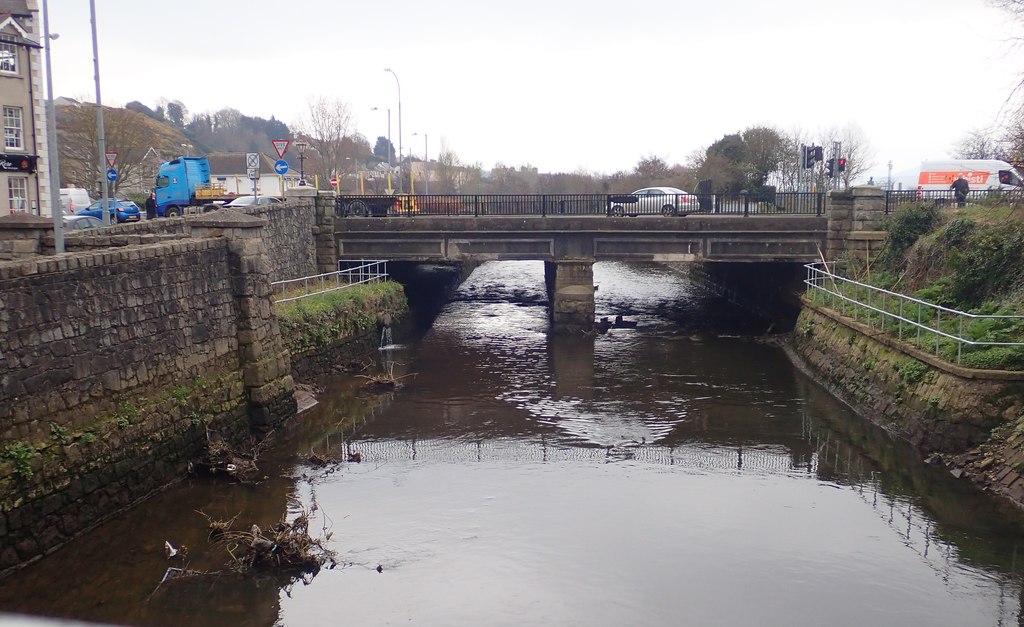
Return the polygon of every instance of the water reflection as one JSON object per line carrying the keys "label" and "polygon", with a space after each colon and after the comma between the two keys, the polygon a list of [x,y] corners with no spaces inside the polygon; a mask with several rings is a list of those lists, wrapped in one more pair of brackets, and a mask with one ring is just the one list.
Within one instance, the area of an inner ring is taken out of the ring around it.
{"label": "water reflection", "polygon": [[[638,325],[596,337],[549,336],[541,264],[494,262],[476,270],[425,336],[391,347],[383,356],[407,386],[389,394],[359,394],[356,379],[328,381],[319,405],[278,434],[278,446],[265,458],[268,479],[256,488],[195,483],[169,491],[0,586],[0,608],[133,624],[254,625],[386,624],[471,625],[1008,625],[1021,621],[1017,545],[1022,537],[1019,514],[919,460],[914,452],[857,418],[792,367],[780,351],[748,334],[765,326],[712,299],[702,299],[678,268],[655,265],[596,264],[598,316],[625,315]],[[195,581],[152,594],[166,563],[159,548],[166,537],[192,546],[195,567],[217,568],[223,562],[208,549],[194,510],[270,522],[312,507],[344,564],[305,583],[225,578]],[[318,466],[305,461],[313,452],[343,460],[356,453],[361,462]]]}

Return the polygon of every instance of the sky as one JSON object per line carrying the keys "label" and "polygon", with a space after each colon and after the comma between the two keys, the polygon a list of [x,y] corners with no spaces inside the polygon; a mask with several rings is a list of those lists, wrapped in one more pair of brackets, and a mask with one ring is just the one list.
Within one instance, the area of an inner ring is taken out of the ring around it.
{"label": "sky", "polygon": [[[1009,99],[1024,70],[1020,52],[1011,41],[1024,30],[986,0],[861,0],[855,3],[820,0],[633,0],[625,3],[572,0],[523,0],[507,3],[466,0],[355,2],[328,0],[178,0],[158,5],[141,0],[95,0],[101,102],[110,107],[137,100],[153,108],[163,99],[181,101],[192,114],[235,108],[245,115],[279,119],[291,127],[301,122],[312,98],[340,99],[352,112],[353,129],[371,141],[388,134],[388,109],[392,142],[406,154],[435,159],[442,147],[455,152],[461,161],[483,167],[532,165],[542,172],[588,172],[603,175],[632,168],[650,155],[680,165],[725,135],[764,125],[815,142],[833,128],[858,128],[869,148],[870,174],[879,177],[915,169],[923,160],[944,158],[971,131],[998,129],[1011,109]],[[90,0],[49,0],[53,80],[55,95],[96,102]]]}

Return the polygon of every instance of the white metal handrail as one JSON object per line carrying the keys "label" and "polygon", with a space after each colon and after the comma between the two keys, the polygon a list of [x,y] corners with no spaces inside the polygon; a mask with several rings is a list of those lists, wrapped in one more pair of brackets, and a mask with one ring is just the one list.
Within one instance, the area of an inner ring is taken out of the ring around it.
{"label": "white metal handrail", "polygon": [[[1002,342],[970,339],[964,336],[964,321],[988,319],[1024,319],[1024,316],[975,314],[953,309],[843,277],[834,273],[830,266],[834,266],[834,262],[824,263],[819,262],[804,265],[808,272],[805,281],[807,292],[820,291],[832,296],[831,309],[837,309],[836,300],[840,302],[839,312],[847,313],[847,305],[852,305],[854,319],[859,321],[859,311],[866,310],[880,314],[881,330],[886,332],[886,318],[895,321],[898,339],[903,340],[903,324],[916,329],[915,345],[921,349],[921,331],[935,334],[934,354],[938,355],[941,336],[957,343],[957,363],[960,362],[963,346],[1024,346],[1024,342]],[[863,290],[867,294],[866,303],[840,290],[840,285],[849,285]],[[943,315],[947,316],[947,321],[955,320],[956,334],[942,330]],[[906,317],[904,308],[908,304],[916,306],[916,319]],[[899,303],[898,314],[885,307],[890,299]],[[935,312],[926,318],[934,319],[934,325],[922,315],[922,310]],[[877,295],[877,300],[872,303],[872,295]]]}
{"label": "white metal handrail", "polygon": [[339,262],[339,271],[274,282],[270,283],[276,294],[287,294],[301,287],[303,294],[282,298],[275,298],[275,303],[289,302],[320,294],[336,291],[356,285],[385,281],[388,277],[386,260],[366,260],[350,261],[344,260]]}

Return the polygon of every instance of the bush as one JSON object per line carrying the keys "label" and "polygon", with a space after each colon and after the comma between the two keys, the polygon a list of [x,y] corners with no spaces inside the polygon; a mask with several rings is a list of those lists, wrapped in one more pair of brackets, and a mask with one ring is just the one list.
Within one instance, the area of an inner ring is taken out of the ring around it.
{"label": "bush", "polygon": [[939,215],[933,204],[911,204],[901,208],[883,223],[883,227],[888,233],[887,246],[881,257],[880,261],[887,267],[894,268],[902,265],[905,252],[923,235],[932,230],[938,221]]}
{"label": "bush", "polygon": [[950,288],[952,298],[962,306],[972,307],[998,294],[1008,291],[1019,283],[1024,275],[1024,227],[1020,223],[986,227],[971,234],[963,245],[958,247],[958,254],[952,256],[953,271]]}

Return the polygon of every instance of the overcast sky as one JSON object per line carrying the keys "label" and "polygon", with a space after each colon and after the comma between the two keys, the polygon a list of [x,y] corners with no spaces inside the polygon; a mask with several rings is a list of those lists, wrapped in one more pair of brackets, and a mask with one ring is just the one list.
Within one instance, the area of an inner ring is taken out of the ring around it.
{"label": "overcast sky", "polygon": [[[135,99],[153,108],[161,98],[182,101],[192,114],[234,107],[244,114],[296,123],[314,95],[341,99],[351,107],[356,130],[371,141],[387,133],[387,108],[391,108],[392,143],[420,157],[426,148],[434,159],[443,143],[468,163],[538,166],[542,172],[584,170],[601,174],[632,169],[639,159],[654,154],[674,165],[726,135],[760,124],[813,139],[826,129],[857,125],[870,145],[876,176],[915,168],[924,159],[943,158],[970,130],[991,128],[1004,122],[1007,99],[1024,69],[1024,60],[1008,39],[1024,30],[984,0],[862,0],[854,3],[817,0],[634,0],[627,2],[535,0],[501,3],[474,0],[339,2],[332,0],[178,0],[160,5],[138,0],[96,0],[102,103],[119,107]],[[61,37],[52,44],[54,94],[95,102],[89,0],[49,0],[50,30]],[[399,83],[384,68],[392,68],[400,81],[402,138],[399,142]]]}

